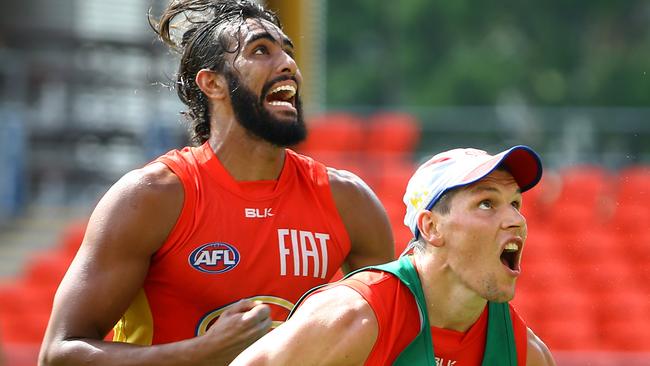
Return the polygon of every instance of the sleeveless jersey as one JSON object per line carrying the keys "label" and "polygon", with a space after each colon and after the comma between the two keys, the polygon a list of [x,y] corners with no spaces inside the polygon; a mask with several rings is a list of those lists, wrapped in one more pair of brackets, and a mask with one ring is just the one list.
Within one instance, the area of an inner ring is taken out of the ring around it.
{"label": "sleeveless jersey", "polygon": [[[489,303],[475,324],[465,332],[461,332],[429,326],[425,305],[418,306],[418,301],[425,303],[422,292],[418,295],[411,290],[415,287],[421,287],[419,279],[408,257],[403,257],[398,260],[381,266],[376,266],[356,271],[340,282],[326,287],[339,286],[347,286],[360,294],[372,308],[378,323],[378,335],[374,345],[364,365],[442,365],[447,366],[482,365],[525,365],[527,353],[527,330],[524,322],[511,305],[505,304]],[[323,287],[304,295],[303,299],[316,292],[322,291]],[[404,267],[410,266],[412,270],[404,277]]]}
{"label": "sleeveless jersey", "polygon": [[312,287],[328,282],[344,261],[350,251],[350,240],[333,199],[325,166],[287,149],[283,169],[277,181],[236,182],[219,161],[207,143],[200,147],[171,151],[155,160],[168,166],[181,180],[184,190],[184,201],[181,213],[166,241],[151,259],[149,271],[142,289],[114,329],[114,340],[144,345],[173,342],[204,334],[227,306],[243,298],[259,300],[271,306],[271,316],[276,326],[283,322],[300,296]]}

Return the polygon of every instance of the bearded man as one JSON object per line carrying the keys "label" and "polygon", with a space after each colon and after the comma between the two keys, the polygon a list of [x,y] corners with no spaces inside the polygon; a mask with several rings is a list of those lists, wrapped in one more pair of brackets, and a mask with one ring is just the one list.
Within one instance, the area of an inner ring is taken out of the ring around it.
{"label": "bearded man", "polygon": [[[82,245],[57,292],[52,314],[39,359],[40,365],[227,365],[247,346],[284,321],[299,296],[314,286],[328,282],[340,267],[351,270],[393,259],[393,240],[387,215],[375,195],[355,174],[330,168],[287,148],[307,136],[300,100],[302,77],[294,59],[292,41],[284,34],[278,17],[253,1],[173,0],[158,21],[151,23],[159,36],[181,54],[176,88],[181,101],[186,104],[195,146],[169,152],[140,169],[128,173],[107,192],[93,212]],[[114,327],[114,342],[103,341],[105,336]]]}

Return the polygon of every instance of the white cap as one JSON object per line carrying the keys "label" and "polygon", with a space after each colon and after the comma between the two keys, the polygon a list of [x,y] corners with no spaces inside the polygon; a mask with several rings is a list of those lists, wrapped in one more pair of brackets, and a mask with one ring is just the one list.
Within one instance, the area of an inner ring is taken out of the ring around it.
{"label": "white cap", "polygon": [[444,193],[452,189],[468,185],[482,179],[500,166],[506,169],[514,178],[523,193],[536,185],[542,177],[542,165],[538,154],[529,147],[518,145],[493,156],[482,150],[467,148],[454,149],[437,154],[420,166],[410,179],[403,198],[406,208],[404,223],[411,230],[416,240],[419,235],[417,220],[418,213],[423,210],[430,210]]}

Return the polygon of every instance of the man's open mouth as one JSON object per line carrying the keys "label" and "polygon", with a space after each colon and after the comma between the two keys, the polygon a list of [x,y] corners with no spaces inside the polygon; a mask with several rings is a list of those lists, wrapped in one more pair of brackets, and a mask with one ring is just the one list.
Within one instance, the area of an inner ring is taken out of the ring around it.
{"label": "man's open mouth", "polygon": [[505,245],[500,257],[502,263],[511,270],[517,273],[520,269],[519,263],[520,263],[519,259],[521,251],[520,249],[520,245],[514,242],[510,242]]}
{"label": "man's open mouth", "polygon": [[269,105],[274,106],[287,107],[295,110],[296,86],[289,84],[284,84],[276,87],[269,92],[266,97],[265,100]]}

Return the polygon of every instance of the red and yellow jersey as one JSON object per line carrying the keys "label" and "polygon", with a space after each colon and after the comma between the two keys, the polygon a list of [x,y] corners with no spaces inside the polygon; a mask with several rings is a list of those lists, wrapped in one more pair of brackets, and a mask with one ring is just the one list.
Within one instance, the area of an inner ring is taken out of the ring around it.
{"label": "red and yellow jersey", "polygon": [[165,242],[152,258],[143,288],[115,328],[115,340],[145,345],[173,342],[203,334],[227,306],[243,298],[258,299],[270,305],[275,326],[283,322],[300,295],[315,286],[328,282],[344,261],[350,251],[350,241],[333,199],[325,166],[290,150],[286,150],[284,166],[278,179],[272,181],[236,182],[219,161],[207,143],[200,147],[172,151],[156,160],[168,166],[181,179],[185,194],[183,207],[179,219]]}
{"label": "red and yellow jersey", "polygon": [[[339,283],[355,290],[367,301],[372,308],[378,321],[378,336],[373,348],[364,365],[390,365],[419,333],[420,327],[419,311],[414,297],[406,285],[396,277],[387,272],[371,271],[363,271]],[[460,332],[431,326],[431,333],[437,365],[472,366],[481,364],[485,350],[488,320],[488,312],[487,307],[477,321],[467,332]],[[527,347],[527,332],[525,323],[511,305],[510,311],[513,327],[516,348],[518,365],[526,365]]]}

